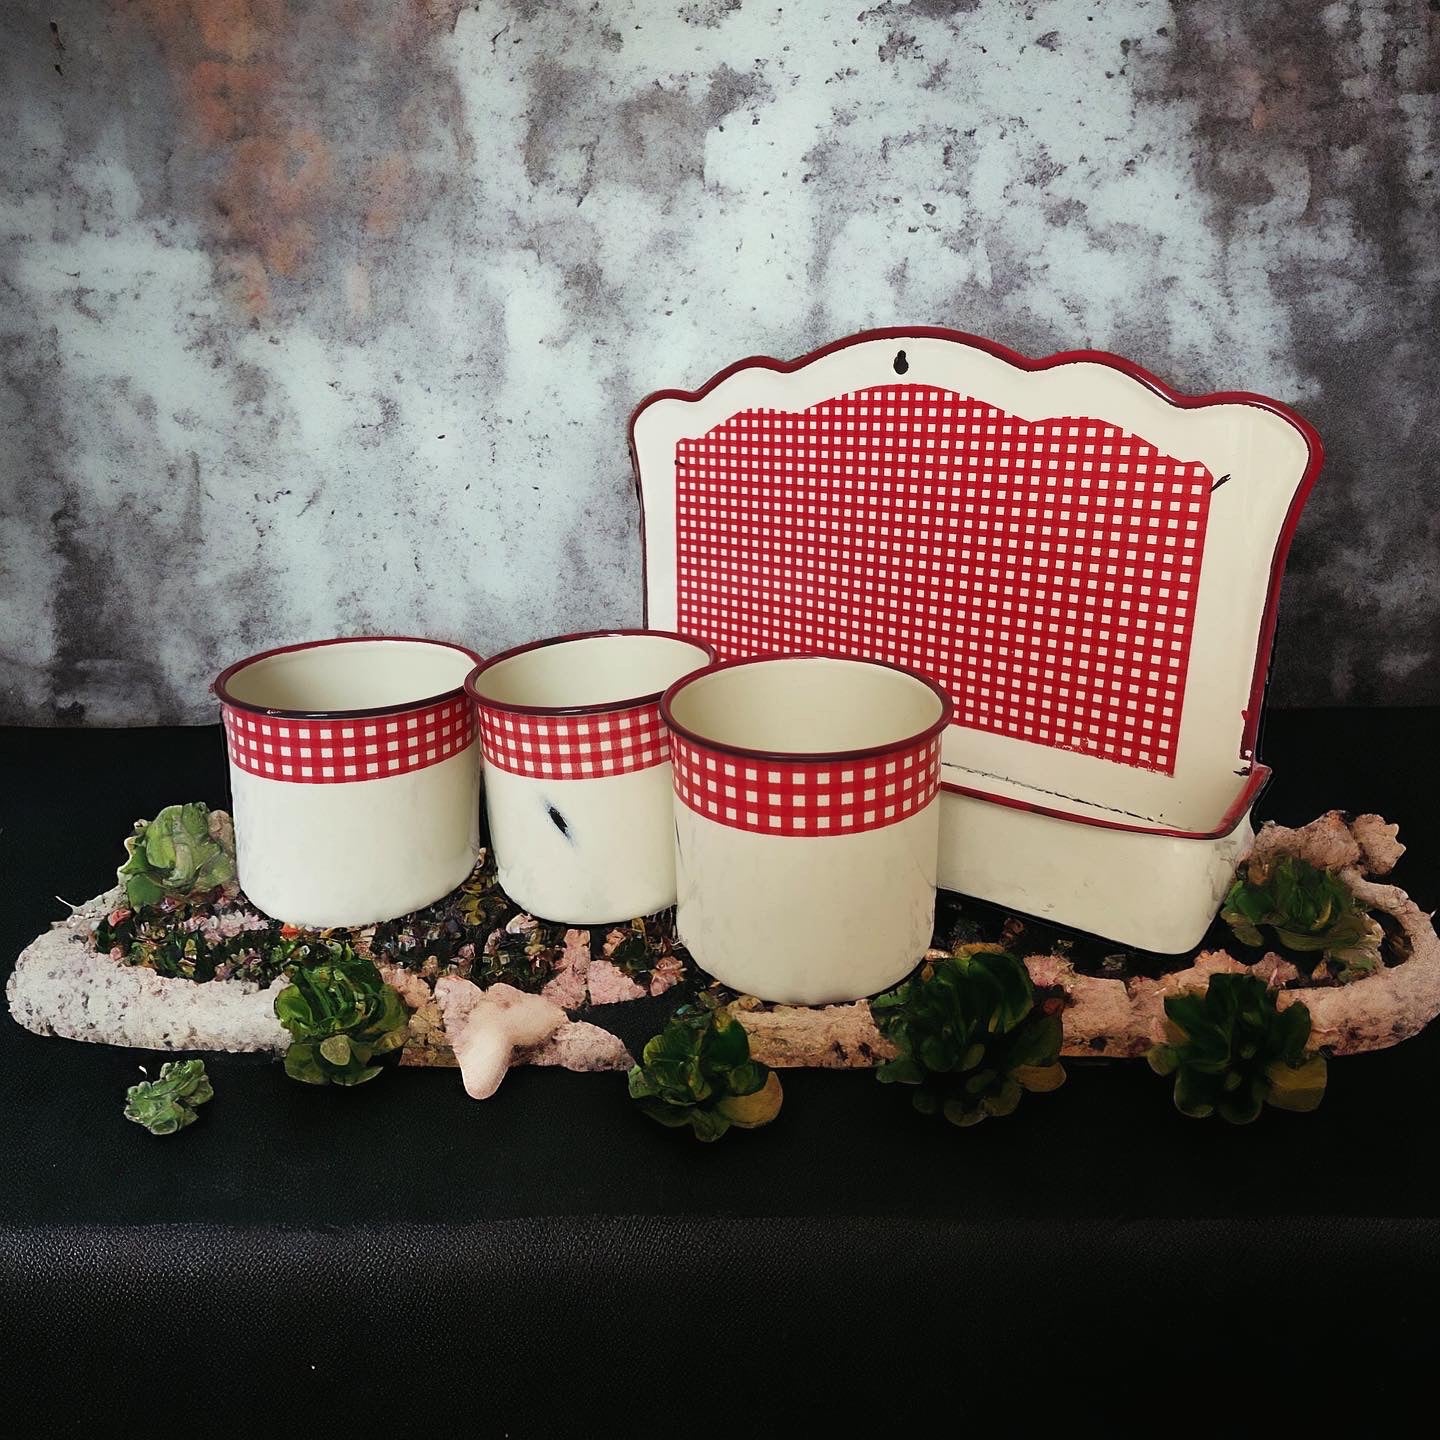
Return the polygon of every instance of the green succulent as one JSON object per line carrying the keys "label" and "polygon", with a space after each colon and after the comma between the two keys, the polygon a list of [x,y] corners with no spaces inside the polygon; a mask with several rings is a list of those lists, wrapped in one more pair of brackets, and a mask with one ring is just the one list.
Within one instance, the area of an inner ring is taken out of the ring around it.
{"label": "green succulent", "polygon": [[396,990],[384,982],[371,959],[356,954],[347,943],[293,941],[290,953],[289,985],[277,995],[274,1008],[277,1018],[293,1037],[285,1058],[286,1072],[293,1078],[310,1084],[358,1085],[373,1078],[381,1069],[370,1061],[404,1045],[408,1030],[408,1013]]}
{"label": "green succulent", "polygon": [[779,1079],[768,1067],[750,1058],[748,1037],[742,1024],[724,1007],[707,995],[695,1003],[679,1007],[663,1030],[645,1045],[641,1061],[628,1072],[629,1092],[646,1115],[669,1128],[689,1125],[701,1141],[714,1142],[732,1126],[749,1129],[769,1123],[778,1113],[784,1098]]}
{"label": "green succulent", "polygon": [[237,893],[233,825],[224,811],[211,811],[201,802],[164,807],[152,821],[136,821],[133,834],[126,838],[127,859],[116,873],[124,886],[129,905],[137,910],[159,906],[166,900],[179,904],[201,900],[218,889],[231,896]]}
{"label": "green succulent", "polygon": [[196,1120],[196,1107],[210,1100],[214,1093],[202,1059],[163,1063],[157,1080],[138,1083],[127,1090],[125,1117],[156,1135],[172,1134]]}
{"label": "green succulent", "polygon": [[1158,1074],[1175,1076],[1174,1101],[1181,1113],[1198,1118],[1216,1114],[1233,1124],[1254,1121],[1264,1104],[1291,1111],[1312,1111],[1322,1102],[1328,1070],[1323,1056],[1305,1050],[1312,1029],[1308,1007],[1296,1002],[1280,1010],[1275,995],[1256,975],[1219,973],[1212,976],[1207,989],[1174,995],[1165,1001],[1167,1042],[1151,1048],[1146,1059]]}
{"label": "green succulent", "polygon": [[997,945],[970,945],[924,966],[918,976],[870,1002],[877,1027],[896,1047],[898,1056],[875,1069],[880,1082],[916,1086],[911,1103],[923,1114],[939,1113],[962,1128],[1015,1110],[1026,1091],[1050,1091],[1062,1085],[1066,1074],[1058,1059],[1064,1037],[1061,1016],[1039,1003],[1024,963]]}
{"label": "green succulent", "polygon": [[1284,856],[1272,861],[1254,861],[1241,865],[1220,913],[1241,944],[1257,948],[1265,943],[1260,926],[1270,927],[1281,944],[1293,952],[1312,953],[1346,981],[1373,972],[1381,963],[1382,928],[1336,873],[1318,868],[1296,857]]}

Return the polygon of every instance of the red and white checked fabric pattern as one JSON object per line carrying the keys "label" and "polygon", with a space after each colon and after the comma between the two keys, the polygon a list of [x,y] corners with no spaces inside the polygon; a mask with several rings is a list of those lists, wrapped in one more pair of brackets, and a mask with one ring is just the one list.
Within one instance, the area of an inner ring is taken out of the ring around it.
{"label": "red and white checked fabric pattern", "polygon": [[538,779],[564,780],[614,777],[655,766],[670,759],[670,739],[656,702],[620,710],[573,715],[529,715],[479,707],[482,752],[490,762],[506,772]]}
{"label": "red and white checked fabric pattern", "polygon": [[473,705],[463,696],[405,712],[350,720],[289,719],[260,715],[230,706],[221,706],[231,762],[241,770],[270,780],[307,784],[328,784],[373,780],[412,772],[441,762],[465,750],[475,739]]}
{"label": "red and white checked fabric pattern", "polygon": [[713,642],[724,660],[766,653],[821,652],[885,660],[927,673],[952,696],[957,724],[1173,774],[1212,476],[1203,464],[1177,460],[1112,424],[1079,416],[1027,422],[978,400],[926,385],[885,385],[835,397],[801,413],[759,408],[740,412],[699,438],[680,440],[676,449],[677,628]]}
{"label": "red and white checked fabric pattern", "polygon": [[769,762],[736,756],[703,746],[676,735],[672,739],[675,795],[694,812],[730,828],[775,835],[826,836],[861,833],[894,824],[922,811],[939,790],[941,742],[938,736],[914,746],[860,761]]}

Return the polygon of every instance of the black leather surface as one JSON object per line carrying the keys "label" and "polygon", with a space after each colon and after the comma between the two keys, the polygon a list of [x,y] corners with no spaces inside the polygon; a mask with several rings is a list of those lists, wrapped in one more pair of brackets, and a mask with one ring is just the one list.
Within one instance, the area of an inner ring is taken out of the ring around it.
{"label": "black leather surface", "polygon": [[[34,1037],[0,1020],[0,1341],[9,1417],[27,1434],[423,1433],[601,1436],[661,1426],[681,1434],[908,1428],[921,1403],[939,1401],[946,1430],[1006,1403],[1030,1430],[1041,1406],[1068,1417],[1132,1416],[1138,1426],[1189,1411],[1238,1367],[1271,1387],[1293,1372],[1321,1383],[1272,1395],[1278,1413],[1335,1416],[1344,1400],[1385,1408],[1429,1374],[1440,1263],[1440,1029],[1388,1052],[1336,1062],[1324,1107],[1312,1117],[1268,1113],[1245,1130],[1184,1120],[1142,1063],[1076,1064],[1063,1092],[1027,1101],[1015,1118],[962,1133],[923,1120],[867,1074],[787,1073],[787,1106],[775,1126],[704,1148],[646,1122],[625,1101],[623,1077],[520,1070],[484,1105],[466,1100],[454,1071],[396,1072],[356,1092],[305,1089],[251,1056],[211,1059],[217,1097],[184,1135],[159,1141],[121,1119],[122,1092],[148,1054]],[[175,799],[227,800],[219,730],[132,732],[0,732],[0,950],[6,962],[59,910],[53,895],[84,899],[110,883],[129,821]],[[1396,878],[1427,905],[1440,898],[1440,835],[1432,711],[1282,713],[1271,717],[1265,752],[1279,774],[1260,811],[1293,823],[1332,804],[1397,818],[1411,848]]]}

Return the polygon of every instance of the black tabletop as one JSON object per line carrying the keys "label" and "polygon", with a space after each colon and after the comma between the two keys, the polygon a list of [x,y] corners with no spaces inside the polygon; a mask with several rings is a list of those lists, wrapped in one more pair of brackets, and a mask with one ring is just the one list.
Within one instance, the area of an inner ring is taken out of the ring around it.
{"label": "black tabletop", "polygon": [[[1326,1400],[1363,1355],[1384,1353],[1387,1397],[1434,1341],[1431,1293],[1440,1270],[1440,1026],[1393,1050],[1334,1062],[1324,1106],[1310,1117],[1267,1112],[1250,1128],[1183,1119],[1143,1062],[1077,1062],[1059,1094],[1028,1098],[1014,1117],[962,1132],[922,1118],[868,1073],[785,1072],[786,1107],[775,1125],[706,1147],[649,1123],[626,1101],[624,1076],[517,1070],[491,1102],[469,1101],[454,1070],[398,1070],[355,1092],[301,1087],[260,1057],[211,1057],[216,1098],[184,1134],[159,1141],[121,1118],[124,1089],[158,1056],[31,1035],[0,1019],[5,1095],[0,1107],[0,1334],[10,1406],[38,1432],[214,1434],[269,1423],[369,1433],[611,1434],[661,1422],[683,1433],[798,1428],[824,1412],[855,1424],[937,1399],[955,1421],[984,1405],[1128,1407],[1144,1392],[1182,1407],[1196,1367],[1228,1356],[1260,1377],[1313,1373],[1337,1357]],[[5,964],[54,917],[111,884],[130,822],[176,800],[228,801],[219,728],[139,731],[0,731],[0,952]],[[1411,848],[1393,878],[1426,906],[1440,902],[1440,814],[1435,711],[1275,712],[1263,748],[1277,775],[1256,813],[1297,824],[1332,806],[1385,813]]]}

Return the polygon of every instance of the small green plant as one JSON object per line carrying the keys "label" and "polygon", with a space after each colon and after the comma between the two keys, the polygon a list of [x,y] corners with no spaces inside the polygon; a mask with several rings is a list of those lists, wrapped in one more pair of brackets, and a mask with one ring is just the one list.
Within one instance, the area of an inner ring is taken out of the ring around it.
{"label": "small green plant", "polygon": [[127,1089],[125,1117],[156,1135],[172,1134],[194,1122],[198,1106],[210,1100],[214,1093],[202,1059],[163,1063],[157,1080],[142,1082]]}
{"label": "small green plant", "polygon": [[227,813],[210,810],[201,802],[164,807],[152,821],[136,821],[133,834],[126,838],[127,859],[116,873],[124,886],[128,904],[137,911],[158,906],[168,901],[175,905],[198,902],[218,890],[230,897],[237,893],[233,827]]}
{"label": "small green plant", "polygon": [[1266,943],[1260,927],[1269,927],[1282,945],[1293,952],[1314,954],[1311,967],[1322,962],[1345,982],[1372,972],[1381,964],[1382,928],[1337,874],[1318,868],[1296,857],[1284,856],[1274,860],[1243,863],[1222,907],[1221,915],[1241,943],[1256,948]]}
{"label": "small green plant", "polygon": [[1182,1113],[1196,1118],[1217,1114],[1233,1124],[1254,1121],[1265,1103],[1284,1110],[1307,1111],[1317,1108],[1323,1097],[1327,1076],[1326,1059],[1305,1049],[1312,1029],[1308,1008],[1297,1002],[1279,1010],[1275,996],[1257,976],[1219,972],[1211,977],[1207,990],[1174,995],[1165,1001],[1167,1042],[1153,1047],[1146,1058],[1157,1074],[1174,1076],[1174,1102]]}
{"label": "small green plant", "polygon": [[361,1085],[381,1072],[371,1060],[404,1045],[408,1029],[408,1013],[396,990],[383,981],[373,962],[340,942],[289,941],[288,963],[289,985],[277,995],[274,1008],[277,1018],[293,1037],[285,1058],[285,1071],[294,1079],[313,1084]]}
{"label": "small green plant", "polygon": [[1022,961],[996,945],[970,945],[924,966],[917,977],[870,1002],[879,1030],[896,1045],[897,1057],[876,1067],[880,1082],[916,1086],[911,1102],[922,1114],[940,1113],[953,1124],[966,1128],[988,1117],[1006,1115],[1015,1110],[1026,1091],[1051,1091],[1064,1083],[1065,1072],[1058,1059],[1064,1036],[1060,1014],[1037,1002],[1034,988]]}
{"label": "small green plant", "polygon": [[689,1125],[701,1141],[714,1142],[732,1126],[748,1129],[769,1123],[780,1111],[783,1095],[779,1079],[768,1067],[750,1058],[748,1038],[742,1024],[710,997],[704,995],[695,1003],[679,1007],[663,1030],[645,1045],[641,1061],[629,1071],[629,1092],[646,1115],[669,1128]]}
{"label": "small green plant", "polygon": [[173,909],[132,910],[124,905],[97,919],[91,940],[96,949],[126,964],[151,968],[161,975],[198,980],[241,978],[267,986],[284,967],[269,959],[279,924],[221,895],[196,906],[183,905]]}

